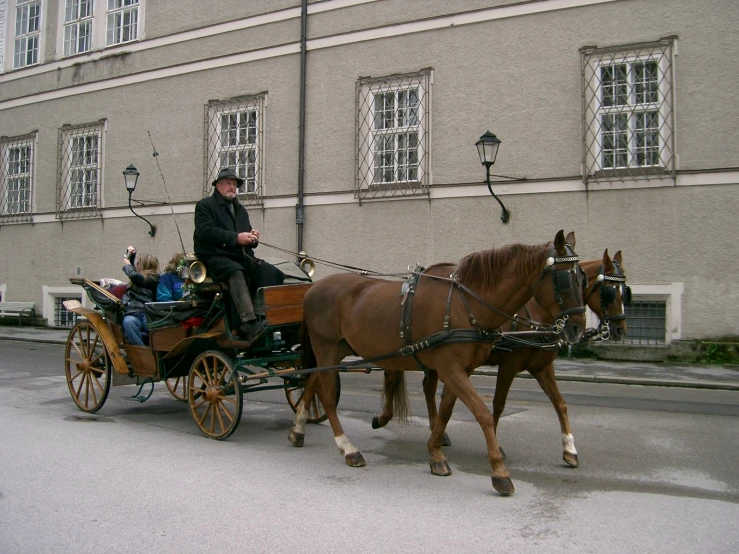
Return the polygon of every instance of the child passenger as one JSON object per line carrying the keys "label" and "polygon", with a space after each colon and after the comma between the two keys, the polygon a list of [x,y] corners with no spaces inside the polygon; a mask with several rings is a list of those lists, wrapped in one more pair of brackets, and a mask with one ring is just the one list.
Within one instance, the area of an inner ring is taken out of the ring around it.
{"label": "child passenger", "polygon": [[177,269],[184,258],[183,252],[175,252],[165,268],[165,272],[161,277],[157,289],[156,298],[158,302],[181,300],[183,293],[183,286],[184,282],[177,273]]}
{"label": "child passenger", "polygon": [[130,280],[129,286],[121,299],[125,308],[123,323],[124,336],[132,345],[144,346],[144,335],[148,335],[148,327],[144,312],[144,303],[155,301],[157,288],[159,281],[159,263],[157,258],[150,254],[141,254],[137,260],[135,247],[129,246],[123,260],[123,270]]}

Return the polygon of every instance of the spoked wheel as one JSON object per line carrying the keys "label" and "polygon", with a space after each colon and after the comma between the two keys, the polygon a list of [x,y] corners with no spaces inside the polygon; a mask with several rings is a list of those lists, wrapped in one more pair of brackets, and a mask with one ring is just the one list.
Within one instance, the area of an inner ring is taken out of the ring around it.
{"label": "spoked wheel", "polygon": [[183,376],[179,377],[166,379],[165,384],[168,390],[172,396],[176,399],[180,401],[187,401],[187,386],[188,376]]}
{"label": "spoked wheel", "polygon": [[[294,413],[297,412],[297,407],[303,396],[305,384],[307,377],[302,379],[300,384],[286,387],[285,392],[287,400]],[[321,423],[327,420],[327,416],[317,393],[309,405],[309,414],[308,423]],[[338,406],[341,390],[340,373],[336,373],[335,377],[336,381],[336,405]]]}
{"label": "spoked wheel", "polygon": [[111,372],[109,354],[97,329],[87,320],[81,320],[75,326],[70,333],[66,346],[65,357],[65,371],[68,388],[73,399],[80,409],[89,413],[94,413],[102,407],[108,396],[111,384]]}
{"label": "spoked wheel", "polygon": [[226,439],[235,431],[239,424],[243,408],[243,395],[240,384],[234,381],[234,377],[238,380],[238,374],[234,375],[233,365],[230,359],[218,351],[206,351],[197,357],[191,367],[188,378],[187,399],[194,419],[199,428],[206,436],[218,440]]}

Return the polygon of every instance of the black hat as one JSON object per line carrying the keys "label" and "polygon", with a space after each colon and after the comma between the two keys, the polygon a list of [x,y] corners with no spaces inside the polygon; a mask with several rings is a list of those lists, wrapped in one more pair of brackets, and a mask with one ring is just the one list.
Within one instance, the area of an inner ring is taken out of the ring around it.
{"label": "black hat", "polygon": [[212,186],[215,186],[218,181],[224,179],[232,179],[236,181],[239,188],[244,184],[244,179],[240,178],[234,170],[227,167],[223,167],[219,172],[216,178],[212,183]]}

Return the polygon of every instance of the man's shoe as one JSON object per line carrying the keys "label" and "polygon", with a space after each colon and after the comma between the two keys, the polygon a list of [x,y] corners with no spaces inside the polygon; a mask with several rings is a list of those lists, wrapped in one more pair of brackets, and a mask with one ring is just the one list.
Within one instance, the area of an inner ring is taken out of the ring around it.
{"label": "man's shoe", "polygon": [[239,327],[243,340],[247,341],[251,341],[259,335],[265,330],[267,322],[263,321],[254,320],[249,322],[244,323]]}

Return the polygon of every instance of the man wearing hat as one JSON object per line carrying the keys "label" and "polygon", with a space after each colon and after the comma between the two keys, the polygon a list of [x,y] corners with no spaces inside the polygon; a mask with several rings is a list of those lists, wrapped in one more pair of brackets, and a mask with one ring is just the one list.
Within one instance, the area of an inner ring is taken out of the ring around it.
{"label": "man wearing hat", "polygon": [[259,335],[265,328],[265,322],[259,321],[255,313],[249,289],[255,290],[260,286],[282,285],[285,275],[279,269],[255,257],[254,250],[258,245],[260,233],[251,227],[247,210],[238,202],[238,189],[244,182],[232,168],[222,168],[213,182],[214,193],[198,202],[195,209],[194,249],[198,259],[204,263],[209,273],[215,281],[228,282],[230,295],[241,322],[239,329],[243,339],[250,341]]}

